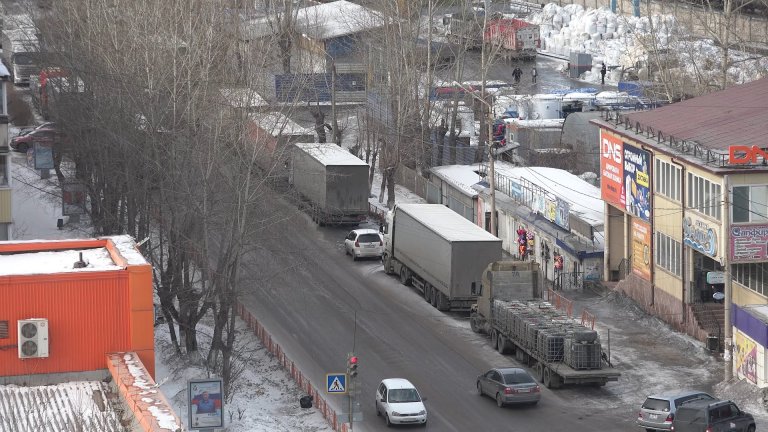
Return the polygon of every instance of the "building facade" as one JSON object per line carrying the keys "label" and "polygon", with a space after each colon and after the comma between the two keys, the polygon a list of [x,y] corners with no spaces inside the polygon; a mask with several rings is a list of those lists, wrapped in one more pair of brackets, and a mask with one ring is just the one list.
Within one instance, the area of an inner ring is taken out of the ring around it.
{"label": "building facade", "polygon": [[[768,249],[768,170],[764,139],[764,126],[768,120],[768,78],[650,111],[629,113],[612,113],[592,122],[600,128],[601,195],[605,203],[606,250],[604,276],[607,280],[621,281],[617,287],[629,295],[649,312],[655,314],[674,327],[702,340],[717,340],[720,349],[727,349],[735,342],[733,351],[736,370],[760,369],[739,375],[761,386],[767,386],[764,356],[767,328],[763,308],[768,301]],[[732,330],[733,342],[726,339],[726,325]]]}
{"label": "building facade", "polygon": [[9,80],[9,74],[4,65],[0,64],[0,109],[3,109],[0,113],[0,241],[6,240],[10,240],[12,236],[12,203],[11,154],[9,144],[9,138],[8,129],[9,119],[7,107],[7,87]]}
{"label": "building facade", "polygon": [[154,377],[154,318],[152,273],[150,264],[139,254],[132,239],[128,235],[95,239],[54,241],[0,242],[0,287],[4,300],[0,304],[0,343],[5,349],[0,350],[0,383],[19,381],[20,377],[48,377],[47,381],[57,381],[57,376],[94,373],[98,377],[107,369],[106,355],[118,352],[135,352],[150,373]]}

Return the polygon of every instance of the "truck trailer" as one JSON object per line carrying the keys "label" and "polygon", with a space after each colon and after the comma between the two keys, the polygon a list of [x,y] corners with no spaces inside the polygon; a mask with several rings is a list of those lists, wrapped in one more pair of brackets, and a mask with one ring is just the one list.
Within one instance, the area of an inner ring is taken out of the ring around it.
{"label": "truck trailer", "polygon": [[584,385],[603,386],[610,381],[617,381],[621,374],[605,362],[599,336],[596,331],[582,325],[548,302],[541,300],[541,275],[538,263],[523,261],[498,261],[490,264],[482,275],[482,285],[476,304],[472,306],[470,314],[470,326],[474,332],[489,334],[492,346],[502,354],[514,354],[517,360],[532,368],[536,377],[548,388],[558,388],[563,385]]}
{"label": "truck trailer", "polygon": [[488,264],[502,258],[501,240],[487,232],[447,207],[439,204],[398,204],[388,213],[383,228],[385,247],[383,261],[386,273],[399,275],[402,284],[414,287],[420,291],[425,300],[441,311],[468,311],[475,302],[480,286],[480,276]]}
{"label": "truck trailer", "polygon": [[522,60],[531,60],[536,58],[537,54],[537,49],[541,46],[539,26],[516,18],[506,18],[498,17],[488,21],[487,25],[483,34],[483,42],[493,48],[498,50],[497,55],[505,59]]}
{"label": "truck trailer", "polygon": [[355,156],[345,149],[334,144],[326,143],[295,143],[292,149],[289,176],[289,183],[307,203],[313,220],[320,225],[356,225],[367,220],[368,208],[368,181],[369,165]]}
{"label": "truck trailer", "polygon": [[39,65],[39,43],[35,29],[29,28],[19,28],[21,29],[4,30],[2,33],[2,43],[3,59],[12,77],[14,84],[29,84],[30,80],[30,75],[38,73]]}

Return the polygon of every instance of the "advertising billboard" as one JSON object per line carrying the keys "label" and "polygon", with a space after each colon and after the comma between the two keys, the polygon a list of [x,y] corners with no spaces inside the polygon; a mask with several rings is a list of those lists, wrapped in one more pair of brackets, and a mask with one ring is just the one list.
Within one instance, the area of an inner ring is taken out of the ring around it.
{"label": "advertising billboard", "polygon": [[623,161],[624,159],[623,171],[624,185],[622,194],[624,199],[626,212],[632,215],[649,222],[651,217],[650,196],[650,153],[627,143],[623,143]]}
{"label": "advertising billboard", "polygon": [[601,182],[601,196],[603,200],[620,208],[624,209],[625,205],[623,197],[623,143],[621,139],[604,131],[601,131],[600,158]]}
{"label": "advertising billboard", "polygon": [[650,225],[636,218],[632,218],[632,272],[649,282],[651,279],[651,230]]}
{"label": "advertising billboard", "polygon": [[601,195],[602,199],[632,215],[649,222],[651,217],[650,194],[650,153],[630,144],[623,142],[621,138],[601,130],[600,160],[601,178]]}
{"label": "advertising billboard", "polygon": [[757,381],[757,344],[751,339],[740,331],[737,330],[735,336],[735,351],[734,355],[736,362],[736,369],[739,376],[747,379],[756,385]]}
{"label": "advertising billboard", "polygon": [[768,224],[758,224],[756,225],[743,225],[731,226],[730,231],[730,236],[731,262],[735,263],[739,262],[758,261],[768,260]]}
{"label": "advertising billboard", "polygon": [[223,407],[223,388],[221,379],[206,379],[202,380],[190,380],[188,383],[188,392],[189,424],[191,429],[207,429],[220,428],[224,427]]}
{"label": "advertising billboard", "polygon": [[685,244],[698,251],[713,258],[717,258],[719,250],[719,225],[710,222],[700,217],[693,215],[688,215],[683,220],[683,238]]}

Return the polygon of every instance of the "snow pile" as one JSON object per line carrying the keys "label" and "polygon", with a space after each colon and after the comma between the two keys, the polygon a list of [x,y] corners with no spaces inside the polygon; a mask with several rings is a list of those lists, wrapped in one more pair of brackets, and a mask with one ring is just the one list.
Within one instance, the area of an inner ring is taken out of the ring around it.
{"label": "snow pile", "polygon": [[[542,11],[531,15],[528,20],[540,25],[543,52],[569,59],[572,52],[592,54],[592,68],[583,74],[582,78],[590,82],[600,82],[600,68],[603,62],[609,67],[605,82],[615,83],[621,80],[623,69],[634,68],[633,72],[641,79],[648,79],[653,77],[647,68],[649,61],[657,62],[662,66],[653,68],[667,71],[672,78],[699,83],[718,83],[718,77],[721,73],[721,49],[710,39],[690,38],[690,31],[682,26],[673,15],[654,15],[650,17],[640,17],[617,15],[608,8],[587,9],[577,4],[570,4],[562,7],[550,2]],[[728,71],[728,81],[735,83],[744,83],[763,77],[768,66],[768,58],[755,58],[743,52],[731,50],[731,66]],[[648,52],[658,48],[658,56],[650,60]]]}
{"label": "snow pile", "polygon": [[[593,55],[593,68],[586,80],[593,81],[600,79],[599,69],[602,62],[609,66],[620,66],[631,67],[645,56],[646,41],[651,38],[656,46],[668,46],[678,27],[677,22],[673,15],[645,17],[620,16],[612,12],[607,8],[587,9],[577,4],[572,4],[561,7],[551,2],[543,8],[542,12],[531,15],[530,20],[540,25],[543,49],[554,54],[568,58],[572,52],[589,53]],[[618,81],[620,77],[607,75],[606,80]]]}

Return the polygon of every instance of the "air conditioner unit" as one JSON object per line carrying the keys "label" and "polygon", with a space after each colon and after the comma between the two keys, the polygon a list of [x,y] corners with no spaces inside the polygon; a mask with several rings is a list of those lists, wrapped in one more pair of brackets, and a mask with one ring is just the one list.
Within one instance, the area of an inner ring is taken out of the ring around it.
{"label": "air conditioner unit", "polygon": [[20,359],[33,358],[47,358],[49,353],[48,326],[48,319],[34,319],[18,320],[18,356]]}

